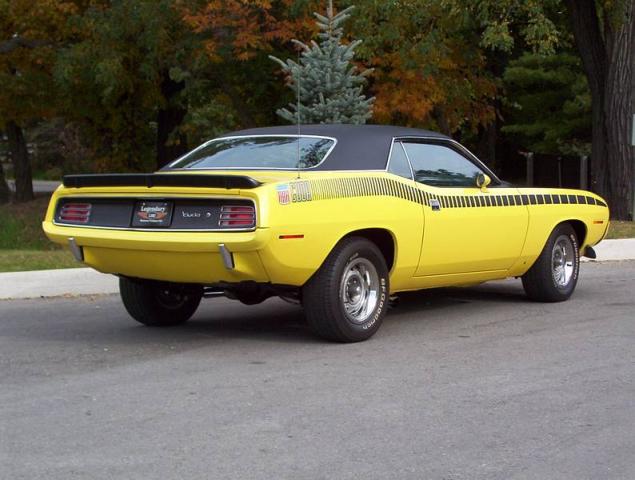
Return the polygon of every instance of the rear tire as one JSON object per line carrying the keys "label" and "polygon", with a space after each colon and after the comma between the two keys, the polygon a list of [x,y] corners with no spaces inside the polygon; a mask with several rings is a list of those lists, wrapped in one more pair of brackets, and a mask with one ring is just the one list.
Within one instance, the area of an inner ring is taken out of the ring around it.
{"label": "rear tire", "polygon": [[302,297],[308,323],[317,334],[325,339],[340,342],[356,342],[368,339],[379,329],[387,310],[389,302],[389,284],[388,271],[384,257],[375,244],[362,237],[349,237],[338,243],[321,267],[303,288]]}
{"label": "rear tire", "polygon": [[559,302],[569,299],[576,287],[579,274],[579,247],[576,233],[570,224],[566,223],[559,225],[554,229],[540,255],[534,264],[522,278],[522,283],[528,297],[533,300],[544,302]]}
{"label": "rear tire", "polygon": [[126,309],[133,318],[144,325],[158,327],[171,326],[181,324],[189,320],[199,306],[203,293],[203,288],[199,285],[177,284],[145,280],[133,280],[126,278],[120,278],[119,285],[121,298]]}

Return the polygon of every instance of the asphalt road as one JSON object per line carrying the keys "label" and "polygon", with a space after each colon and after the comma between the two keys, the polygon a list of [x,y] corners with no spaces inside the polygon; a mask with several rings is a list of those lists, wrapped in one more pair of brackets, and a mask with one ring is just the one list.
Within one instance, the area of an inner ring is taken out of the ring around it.
{"label": "asphalt road", "polygon": [[635,470],[635,262],[583,265],[581,281],[573,299],[563,304],[541,304],[525,301],[518,281],[499,282],[470,289],[433,291],[406,295],[374,338],[363,344],[343,345],[320,343],[305,329],[299,308],[274,300],[252,308],[225,300],[207,300],[189,326],[160,330],[134,325],[115,296],[0,302],[0,477],[4,479],[365,479],[577,479],[634,479]]}

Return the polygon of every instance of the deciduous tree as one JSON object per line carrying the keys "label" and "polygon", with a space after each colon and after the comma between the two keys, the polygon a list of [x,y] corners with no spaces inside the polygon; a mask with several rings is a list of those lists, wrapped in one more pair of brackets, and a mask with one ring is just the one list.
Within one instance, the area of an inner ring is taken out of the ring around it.
{"label": "deciduous tree", "polygon": [[[240,0],[210,0],[201,5],[193,4],[185,9],[185,20],[200,37],[212,65],[203,81],[209,101],[207,105],[202,102],[186,126],[190,128],[194,123],[209,131],[215,130],[209,123],[207,115],[214,114],[218,124],[226,125],[229,117],[234,128],[246,128],[275,122],[273,105],[286,96],[283,87],[274,75],[275,65],[270,62],[268,55],[286,52],[292,38],[311,38],[317,28],[308,20],[309,14],[320,2],[316,0],[258,0],[247,2]],[[221,120],[216,115],[220,105],[229,113]],[[200,122],[207,123],[207,127]]]}
{"label": "deciduous tree", "polygon": [[592,172],[594,189],[608,200],[613,218],[624,220],[633,218],[633,184],[635,180],[635,147],[631,145],[632,122],[635,111],[635,0],[565,0],[570,13],[577,46],[585,68],[592,96],[593,125],[592,130]]}
{"label": "deciduous tree", "polygon": [[8,202],[10,198],[10,193],[8,185],[5,178],[3,166],[0,161],[0,205]]}
{"label": "deciduous tree", "polygon": [[94,145],[98,153],[95,170],[120,170],[151,169],[162,166],[188,148],[179,128],[187,112],[187,91],[194,77],[192,73],[198,66],[200,46],[192,32],[183,22],[181,10],[170,0],[123,0],[117,2],[95,5],[71,20],[78,33],[78,40],[63,51],[56,66],[55,76],[66,97],[73,100],[68,105],[65,116],[78,122]]}
{"label": "deciduous tree", "polygon": [[0,86],[0,126],[7,134],[10,154],[13,162],[16,185],[15,201],[26,201],[33,198],[32,175],[24,129],[29,123],[53,115],[57,102],[54,86],[51,81],[51,72],[55,59],[56,48],[68,35],[66,20],[68,16],[79,8],[76,2],[57,0],[0,0]]}
{"label": "deciduous tree", "polygon": [[375,105],[375,120],[384,123],[395,123],[429,128],[457,136],[469,136],[489,129],[497,121],[501,94],[500,76],[514,49],[521,47],[549,53],[557,40],[557,29],[546,14],[546,9],[555,1],[531,2],[512,0],[471,2],[466,0],[394,0],[383,2],[371,0],[354,1],[360,10],[353,23],[352,34],[364,40],[359,51],[366,64],[374,68],[371,87],[377,98]]}

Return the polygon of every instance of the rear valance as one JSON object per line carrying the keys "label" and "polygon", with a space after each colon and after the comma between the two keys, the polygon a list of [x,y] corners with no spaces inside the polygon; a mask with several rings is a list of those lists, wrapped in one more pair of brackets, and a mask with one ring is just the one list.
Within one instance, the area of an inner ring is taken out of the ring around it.
{"label": "rear valance", "polygon": [[129,186],[141,186],[150,188],[155,186],[180,187],[216,188],[237,189],[250,189],[258,187],[261,183],[250,177],[242,175],[193,174],[85,174],[81,175],[68,175],[63,177],[63,183],[65,187],[73,188],[90,187]]}

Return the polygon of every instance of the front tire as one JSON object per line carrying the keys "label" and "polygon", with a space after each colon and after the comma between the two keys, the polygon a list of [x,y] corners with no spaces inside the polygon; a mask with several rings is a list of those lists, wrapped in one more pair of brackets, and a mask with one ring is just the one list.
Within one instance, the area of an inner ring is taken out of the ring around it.
{"label": "front tire", "polygon": [[303,303],[308,323],[319,336],[329,340],[341,342],[356,342],[368,339],[378,330],[387,311],[389,286],[388,271],[384,257],[375,244],[362,237],[350,237],[341,241],[331,252],[322,266],[303,288]]}
{"label": "front tire", "polygon": [[551,234],[542,252],[534,264],[522,278],[522,283],[528,297],[533,300],[544,302],[558,302],[567,300],[572,294],[577,284],[580,260],[577,236],[570,224],[565,223],[557,226]]}
{"label": "front tire", "polygon": [[133,280],[121,277],[119,282],[120,294],[124,305],[129,314],[136,320],[144,325],[164,327],[181,324],[189,320],[199,306],[203,293],[203,287],[198,285],[174,284],[163,282],[144,280]]}

